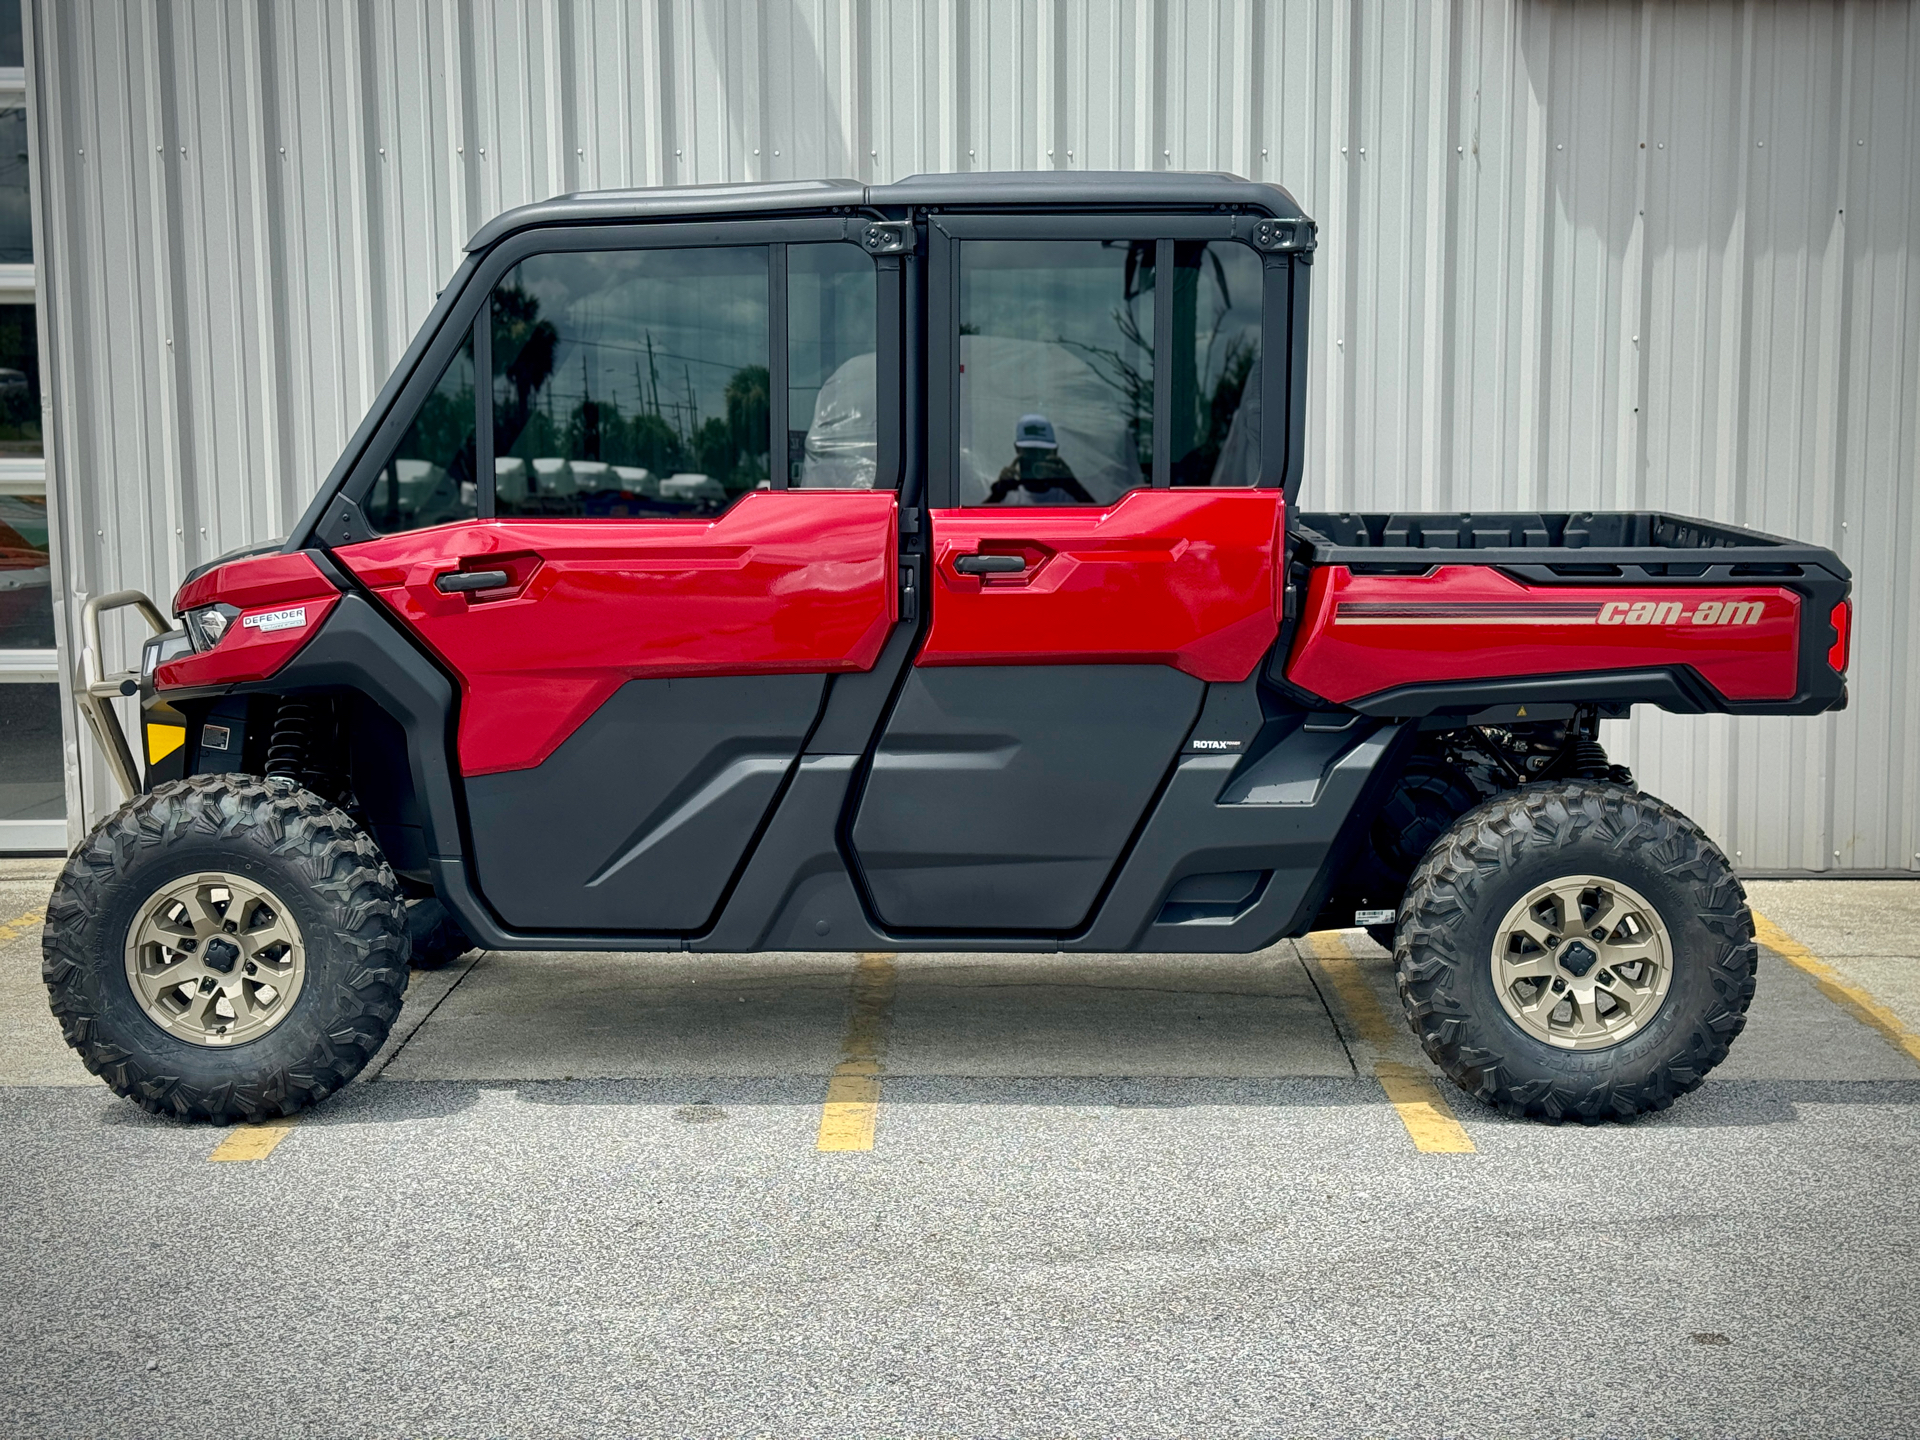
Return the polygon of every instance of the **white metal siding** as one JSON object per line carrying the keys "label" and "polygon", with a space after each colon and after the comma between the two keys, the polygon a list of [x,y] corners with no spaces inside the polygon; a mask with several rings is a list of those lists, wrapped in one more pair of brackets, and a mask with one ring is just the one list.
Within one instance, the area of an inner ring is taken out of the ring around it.
{"label": "white metal siding", "polygon": [[[1319,222],[1307,504],[1335,508],[1668,508],[1833,544],[1857,574],[1852,710],[1811,720],[1639,717],[1609,738],[1649,787],[1695,815],[1747,868],[1920,870],[1920,658],[1916,654],[1920,377],[1920,22],[1910,4],[1296,3],[1160,0],[573,0],[488,4],[435,0],[213,5],[40,0],[34,46],[53,445],[70,632],[83,593],[133,585],[165,597],[191,563],[285,529],[325,473],[479,223],[503,208],[576,188],[827,175],[881,181],[929,169],[1215,168],[1285,182]],[[105,775],[88,757],[85,813],[103,808]]]}

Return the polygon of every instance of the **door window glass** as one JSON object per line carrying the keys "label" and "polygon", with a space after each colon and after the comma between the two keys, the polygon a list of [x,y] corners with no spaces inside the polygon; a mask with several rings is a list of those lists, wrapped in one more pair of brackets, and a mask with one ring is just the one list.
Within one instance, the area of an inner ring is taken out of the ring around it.
{"label": "door window glass", "polygon": [[558,253],[532,257],[514,268],[494,291],[491,303],[496,515],[669,517],[718,513],[740,494],[769,482],[769,369],[768,250],[764,247]]}
{"label": "door window glass", "polygon": [[65,816],[60,702],[57,684],[0,683],[0,821],[59,820]]}
{"label": "door window glass", "polygon": [[1260,482],[1259,450],[1260,324],[1263,273],[1260,259],[1249,247],[1231,242],[1180,241],[1175,244],[1175,275],[1165,381],[1171,388],[1171,483],[1176,486],[1254,486]]}
{"label": "door window glass", "polygon": [[0,263],[31,263],[33,259],[29,198],[29,157],[27,119],[24,104],[0,105]]}
{"label": "door window glass", "polygon": [[799,487],[872,489],[877,472],[877,272],[870,257],[846,243],[788,246],[788,433],[786,445],[789,485]]}
{"label": "door window glass", "polygon": [[[55,644],[50,569],[47,506],[44,495],[0,495],[0,650],[52,648]],[[0,693],[13,688],[0,683]]]}
{"label": "door window glass", "polygon": [[962,504],[1021,505],[1108,504],[1130,489],[1152,483],[1154,241],[965,241],[960,251],[958,460],[955,499]]}
{"label": "door window glass", "polygon": [[478,513],[474,439],[476,408],[473,347],[470,333],[382,469],[378,472],[362,508],[371,527],[378,533],[396,533],[473,517]]}
{"label": "door window glass", "polygon": [[0,456],[39,456],[43,453],[41,429],[40,386],[38,373],[36,314],[33,305],[0,305]]}

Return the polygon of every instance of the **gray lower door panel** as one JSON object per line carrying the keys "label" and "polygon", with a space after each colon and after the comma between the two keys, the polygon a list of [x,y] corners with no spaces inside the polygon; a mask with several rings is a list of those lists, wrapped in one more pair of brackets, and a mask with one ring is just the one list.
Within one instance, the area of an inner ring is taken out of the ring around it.
{"label": "gray lower door panel", "polygon": [[465,780],[476,875],[484,897],[510,928],[533,930],[691,931],[705,926],[795,758],[821,703],[825,676],[795,675],[628,681],[539,767]]}
{"label": "gray lower door panel", "polygon": [[852,831],[853,849],[878,916],[890,928],[968,931],[1069,931],[1084,921],[1197,716],[1205,685],[1171,668],[1156,666],[923,667],[912,671],[888,720],[874,757]]}

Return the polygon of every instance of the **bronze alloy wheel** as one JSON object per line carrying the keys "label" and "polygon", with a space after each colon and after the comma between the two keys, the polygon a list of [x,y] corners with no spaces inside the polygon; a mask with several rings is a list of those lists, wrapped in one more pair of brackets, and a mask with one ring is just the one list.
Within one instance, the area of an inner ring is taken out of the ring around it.
{"label": "bronze alloy wheel", "polygon": [[261,884],[225,872],[204,872],[177,879],[152,895],[138,910],[125,946],[125,968],[134,996],[147,1016],[171,1035],[201,1046],[231,1046],[258,1038],[277,1026],[292,1009],[305,980],[306,956],[301,930],[279,897]]}
{"label": "bronze alloy wheel", "polygon": [[1673,977],[1673,946],[1660,915],[1639,893],[1617,882],[1590,875],[1571,875],[1534,887],[1509,910],[1495,932],[1491,961],[1494,987],[1508,1015],[1530,1036],[1562,1049],[1593,1051],[1615,1046],[1643,1028],[1665,1003]]}

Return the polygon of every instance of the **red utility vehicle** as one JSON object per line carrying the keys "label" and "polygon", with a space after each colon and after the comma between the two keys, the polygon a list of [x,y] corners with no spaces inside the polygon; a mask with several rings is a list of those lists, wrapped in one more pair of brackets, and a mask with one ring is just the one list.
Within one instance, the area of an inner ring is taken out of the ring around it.
{"label": "red utility vehicle", "polygon": [[[1254,951],[1319,927],[1362,925],[1395,950],[1409,1020],[1430,1055],[1468,1090],[1509,1112],[1549,1119],[1633,1116],[1697,1086],[1745,1023],[1757,954],[1740,884],[1715,844],[1605,757],[1596,726],[1643,703],[1682,713],[1809,714],[1844,706],[1849,574],[1829,550],[1663,513],[1300,514],[1312,223],[1282,189],[1223,176],[1044,174],[579,194],[489,222],[294,534],[190,574],[134,676],[99,675],[98,614],[130,593],[89,604],[89,713],[133,797],[73,854],[50,905],[44,974],[69,1041],[112,1087],[154,1110],[216,1120],[284,1114],[343,1085],[383,1043],[413,965],[488,949]],[[108,697],[142,694],[144,775],[116,727]]]}

